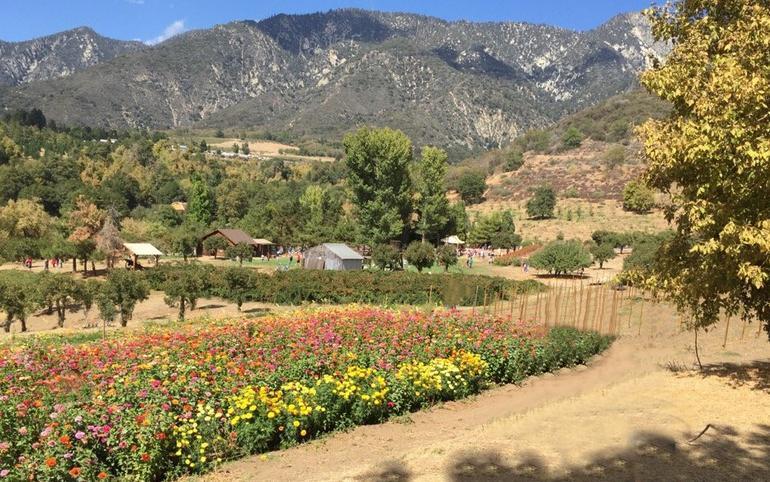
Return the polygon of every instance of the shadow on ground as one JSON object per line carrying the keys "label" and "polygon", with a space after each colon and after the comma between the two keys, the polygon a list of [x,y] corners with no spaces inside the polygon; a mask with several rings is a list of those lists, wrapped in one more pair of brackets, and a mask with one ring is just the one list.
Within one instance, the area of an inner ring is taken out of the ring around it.
{"label": "shadow on ground", "polygon": [[[504,482],[547,481],[560,482],[605,480],[610,481],[689,481],[693,480],[712,481],[737,481],[770,480],[770,425],[760,425],[752,432],[741,436],[733,428],[725,426],[711,427],[698,439],[691,443],[685,440],[676,440],[664,435],[648,432],[637,432],[625,448],[611,449],[595,456],[586,466],[568,467],[557,474],[552,473],[543,458],[534,453],[524,453],[514,459],[507,459],[495,451],[467,452],[456,457],[447,469],[446,478],[454,482]],[[359,480],[406,481],[413,479],[413,474],[396,462],[388,462],[379,470],[364,475]]]}
{"label": "shadow on ground", "polygon": [[770,360],[762,360],[744,364],[734,363],[724,363],[704,365],[701,375],[705,377],[716,377],[724,379],[731,386],[735,388],[740,387],[747,387],[754,390],[766,391],[770,393]]}

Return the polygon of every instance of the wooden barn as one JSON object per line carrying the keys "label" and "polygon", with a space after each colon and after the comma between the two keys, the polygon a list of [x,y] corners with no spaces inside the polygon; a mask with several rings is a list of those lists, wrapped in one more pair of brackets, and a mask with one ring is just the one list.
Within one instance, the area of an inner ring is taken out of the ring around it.
{"label": "wooden barn", "polygon": [[210,253],[206,251],[204,244],[207,239],[218,236],[224,239],[228,245],[232,246],[243,243],[248,244],[254,247],[256,254],[258,246],[257,245],[252,237],[243,231],[238,229],[228,229],[225,228],[212,231],[201,238],[198,242],[196,249],[196,256],[211,255],[216,255],[216,253]]}
{"label": "wooden barn", "polygon": [[363,266],[364,257],[346,245],[339,243],[327,243],[312,248],[306,251],[303,256],[302,265],[304,269],[329,270],[361,270]]}

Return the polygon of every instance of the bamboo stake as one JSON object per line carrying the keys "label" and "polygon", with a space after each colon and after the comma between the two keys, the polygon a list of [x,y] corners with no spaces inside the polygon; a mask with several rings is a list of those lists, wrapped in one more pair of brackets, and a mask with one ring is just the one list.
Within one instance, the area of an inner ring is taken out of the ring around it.
{"label": "bamboo stake", "polygon": [[554,326],[559,326],[559,317],[560,313],[559,311],[561,296],[561,286],[557,285],[556,290],[554,298]]}
{"label": "bamboo stake", "polygon": [[528,312],[529,306],[528,308],[529,302],[529,295],[528,295],[524,297],[522,307],[522,315],[521,319],[522,321],[527,319],[528,317]]}
{"label": "bamboo stake", "polygon": [[475,291],[473,306],[472,311],[472,313],[475,317],[478,298],[478,295],[479,287],[477,284]]}
{"label": "bamboo stake", "polygon": [[485,287],[484,292],[483,309],[483,313],[481,314],[486,315],[487,313],[487,291]]}
{"label": "bamboo stake", "polygon": [[528,296],[528,293],[523,291],[520,299],[519,306],[519,320],[523,320],[524,318],[524,309],[525,301]]}
{"label": "bamboo stake", "polygon": [[743,321],[743,326],[741,334],[741,340],[745,339],[744,338],[747,326],[748,323],[746,318],[744,316]]}
{"label": "bamboo stake", "polygon": [[538,321],[539,321],[540,315],[540,305],[541,297],[542,293],[539,291],[536,296],[535,311],[534,319]]}
{"label": "bamboo stake", "polygon": [[645,295],[643,291],[642,293],[641,299],[640,314],[639,321],[638,336],[642,335],[641,334],[643,320],[643,316],[645,301]]}
{"label": "bamboo stake", "polygon": [[549,304],[551,296],[551,290],[554,288],[549,288],[549,289],[544,296],[543,319],[544,317],[545,326],[550,326],[549,323],[549,317],[550,313]]}
{"label": "bamboo stake", "polygon": [[633,309],[633,297],[632,299],[633,293],[633,289],[632,287],[629,293],[629,311],[628,322],[628,326],[629,330],[631,328],[631,324]]}
{"label": "bamboo stake", "polygon": [[516,299],[516,291],[514,287],[512,287],[511,290],[510,300],[509,307],[509,320],[512,321],[513,319],[514,307]]}
{"label": "bamboo stake", "polygon": [[580,291],[576,281],[573,286],[574,290],[573,299],[573,309],[572,326],[577,328],[579,324],[579,315],[580,311],[579,308],[579,304],[582,300],[583,293],[582,290],[582,280],[581,282]]}
{"label": "bamboo stake", "polygon": [[602,333],[605,310],[605,300],[607,292],[606,286],[602,285],[600,289],[600,300],[599,307],[598,324],[598,328],[597,332]]}
{"label": "bamboo stake", "polygon": [[758,339],[761,334],[763,324],[762,323],[759,319],[757,319],[757,323],[758,327],[756,335],[756,339],[757,337]]}
{"label": "bamboo stake", "polygon": [[591,308],[591,294],[592,294],[590,286],[586,290],[586,297],[584,305],[585,309],[582,324],[582,329],[583,331],[587,330],[589,315]]}

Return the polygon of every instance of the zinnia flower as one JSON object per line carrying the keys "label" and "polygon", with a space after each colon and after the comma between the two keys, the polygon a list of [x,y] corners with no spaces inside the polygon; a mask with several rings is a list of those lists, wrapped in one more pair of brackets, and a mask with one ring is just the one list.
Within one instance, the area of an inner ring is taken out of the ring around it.
{"label": "zinnia flower", "polygon": [[57,462],[56,458],[54,457],[50,457],[45,460],[45,465],[50,468],[52,468],[56,466]]}
{"label": "zinnia flower", "polygon": [[76,478],[80,475],[81,471],[82,470],[78,467],[74,467],[69,470],[69,474],[73,477]]}

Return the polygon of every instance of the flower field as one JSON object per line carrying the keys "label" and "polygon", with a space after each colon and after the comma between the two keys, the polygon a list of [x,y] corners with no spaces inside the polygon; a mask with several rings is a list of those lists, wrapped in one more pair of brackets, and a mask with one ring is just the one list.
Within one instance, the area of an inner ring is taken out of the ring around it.
{"label": "flower field", "polygon": [[579,363],[608,346],[610,338],[566,328],[547,329],[514,321],[447,312],[429,315],[421,312],[401,312],[362,307],[350,307],[281,317],[184,326],[174,331],[156,331],[91,343],[73,344],[31,341],[21,347],[3,349],[0,358],[0,476],[10,480],[165,480],[187,473],[205,472],[223,460],[301,443],[325,433],[359,424],[376,423],[410,410],[476,393],[491,383],[517,382],[531,375]]}

